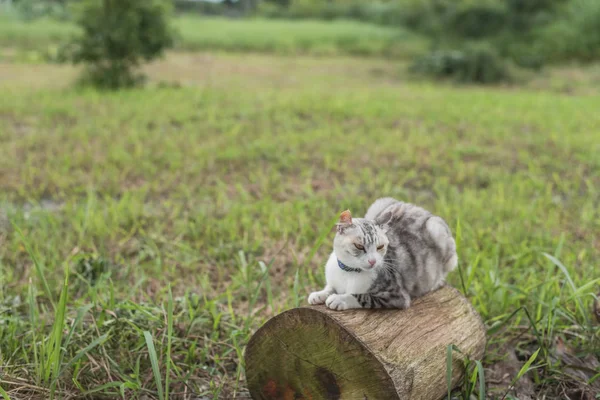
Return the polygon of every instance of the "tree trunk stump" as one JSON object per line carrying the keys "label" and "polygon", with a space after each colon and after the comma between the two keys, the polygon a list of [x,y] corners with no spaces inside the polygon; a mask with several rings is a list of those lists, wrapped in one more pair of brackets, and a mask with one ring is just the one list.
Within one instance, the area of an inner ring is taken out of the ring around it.
{"label": "tree trunk stump", "polygon": [[[486,331],[480,318],[472,306],[456,289],[446,286],[414,301],[410,308],[403,310],[360,310],[332,311],[323,306],[314,306],[292,309],[272,318],[259,329],[250,340],[245,352],[247,384],[253,399],[313,400],[326,399],[439,400],[447,393],[446,372],[447,347],[452,344],[472,359],[480,359],[483,355],[486,342]],[[463,357],[454,351],[452,385],[456,385],[464,374]]]}

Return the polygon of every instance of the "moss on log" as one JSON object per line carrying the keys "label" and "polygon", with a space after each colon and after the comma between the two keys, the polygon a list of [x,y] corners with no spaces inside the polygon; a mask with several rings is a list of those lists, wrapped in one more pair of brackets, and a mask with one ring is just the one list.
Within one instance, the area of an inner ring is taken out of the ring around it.
{"label": "moss on log", "polygon": [[[450,287],[445,287],[416,300],[408,310],[362,310],[332,311],[323,306],[315,306],[292,309],[273,318],[257,331],[248,344],[245,355],[247,383],[253,399],[303,399],[307,400],[328,399],[436,400],[442,398],[447,391],[446,378],[446,353],[448,345],[453,344],[473,359],[481,359],[485,348],[485,330],[480,318],[471,305],[458,291]],[[464,374],[461,356],[454,353],[452,384],[456,385]]]}

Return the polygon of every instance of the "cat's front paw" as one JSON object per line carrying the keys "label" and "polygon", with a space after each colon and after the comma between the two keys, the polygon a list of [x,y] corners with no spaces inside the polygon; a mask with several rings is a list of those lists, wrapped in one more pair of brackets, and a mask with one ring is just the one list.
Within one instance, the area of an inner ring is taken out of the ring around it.
{"label": "cat's front paw", "polygon": [[326,300],[326,306],[331,309],[339,311],[344,310],[356,308],[362,308],[358,302],[355,297],[349,294],[331,294]]}
{"label": "cat's front paw", "polygon": [[309,304],[313,305],[317,305],[324,304],[326,300],[331,293],[332,292],[324,291],[320,291],[316,292],[313,292],[309,295],[308,300]]}

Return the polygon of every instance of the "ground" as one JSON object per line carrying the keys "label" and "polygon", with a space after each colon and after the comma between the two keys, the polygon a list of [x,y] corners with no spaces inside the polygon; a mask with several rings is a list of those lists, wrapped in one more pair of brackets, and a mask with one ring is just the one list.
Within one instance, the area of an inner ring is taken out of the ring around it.
{"label": "ground", "polygon": [[[390,196],[419,204],[445,218],[458,240],[459,268],[448,279],[474,304],[488,328],[488,349],[484,362],[488,398],[558,398],[597,394],[600,332],[592,310],[593,295],[598,291],[598,263],[600,259],[600,100],[587,83],[597,81],[598,69],[551,69],[525,84],[483,89],[422,82],[406,73],[405,65],[393,60],[326,57],[177,52],[147,68],[150,78],[149,88],[107,93],[73,87],[78,70],[68,66],[7,61],[0,63],[0,271],[2,388],[14,396],[46,398],[52,389],[67,399],[82,393],[158,398],[168,376],[171,396],[245,397],[243,350],[251,334],[271,315],[306,302],[306,294],[323,286],[323,264],[331,247],[331,225],[344,208],[359,216],[377,196]],[[529,372],[517,380],[520,368],[540,348]],[[467,381],[456,395],[470,390]]]}

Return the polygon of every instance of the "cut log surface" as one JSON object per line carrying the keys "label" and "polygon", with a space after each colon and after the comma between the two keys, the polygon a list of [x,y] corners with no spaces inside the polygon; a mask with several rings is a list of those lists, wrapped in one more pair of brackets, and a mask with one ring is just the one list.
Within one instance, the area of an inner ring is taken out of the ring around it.
{"label": "cut log surface", "polygon": [[[447,286],[416,300],[407,310],[360,310],[332,311],[323,306],[301,307],[284,312],[265,323],[250,340],[245,352],[247,384],[253,399],[348,399],[373,400],[378,399],[439,400],[447,393],[446,374],[446,354],[448,345],[452,344],[472,359],[480,359],[483,355],[486,341],[485,330],[480,318],[471,305],[456,289]],[[464,372],[463,362],[460,355],[454,351],[452,384],[456,386]]]}

